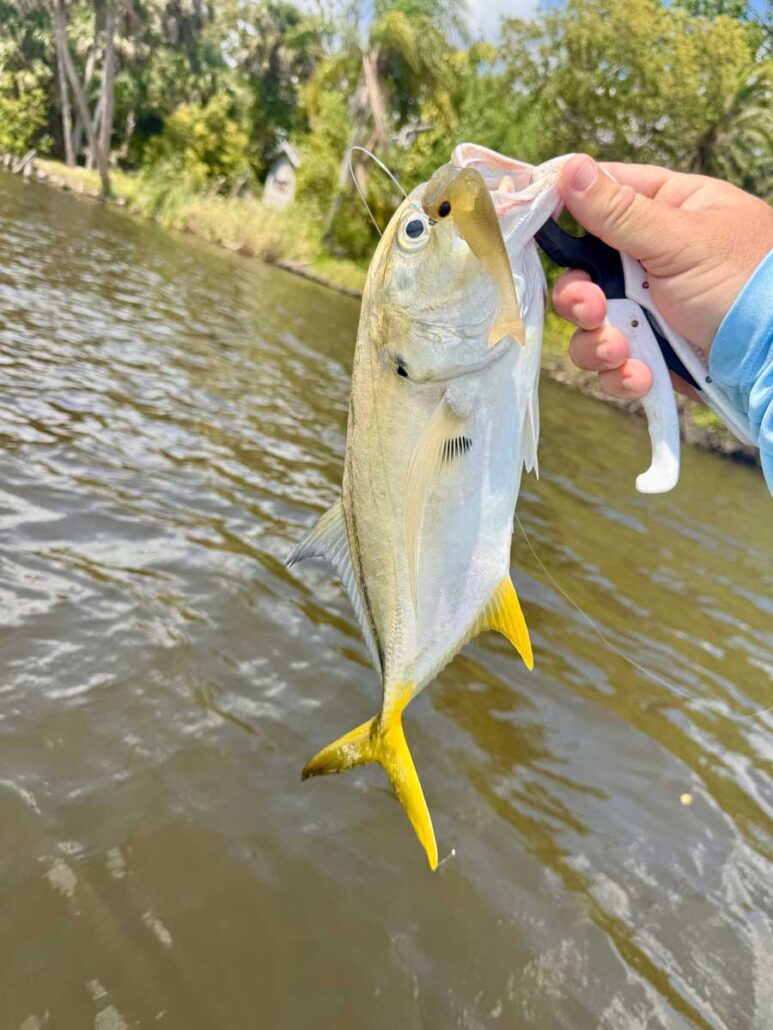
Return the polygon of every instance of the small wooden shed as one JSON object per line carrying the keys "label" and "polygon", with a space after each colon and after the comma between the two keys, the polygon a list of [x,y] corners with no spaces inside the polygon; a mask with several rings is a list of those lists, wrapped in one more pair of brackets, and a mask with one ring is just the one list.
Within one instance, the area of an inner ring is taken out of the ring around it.
{"label": "small wooden shed", "polygon": [[264,187],[263,200],[267,205],[277,208],[282,208],[291,202],[295,195],[297,170],[300,166],[300,157],[294,147],[286,141],[282,141],[270,156],[270,161],[268,173]]}

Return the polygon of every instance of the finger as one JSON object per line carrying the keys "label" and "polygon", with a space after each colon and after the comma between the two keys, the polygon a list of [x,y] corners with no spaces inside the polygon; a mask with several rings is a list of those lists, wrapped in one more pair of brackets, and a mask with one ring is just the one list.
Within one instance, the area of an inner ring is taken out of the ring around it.
{"label": "finger", "polygon": [[603,371],[599,373],[599,380],[601,388],[605,393],[620,399],[629,400],[643,397],[652,386],[653,378],[650,368],[643,362],[633,359],[629,359],[619,368],[609,371]]}
{"label": "finger", "polygon": [[586,272],[578,270],[572,270],[561,276],[555,285],[553,293],[553,302],[556,312],[562,317],[583,329],[592,330],[600,327],[606,316],[606,297],[598,286],[590,282]]}
{"label": "finger", "polygon": [[590,371],[605,371],[619,368],[627,361],[629,354],[629,344],[624,334],[611,326],[604,326],[599,329],[591,331],[580,330],[574,334],[570,342],[569,352],[571,360],[580,368]]}
{"label": "finger", "polygon": [[600,162],[600,167],[607,172],[619,183],[630,186],[639,193],[651,199],[655,198],[659,192],[667,183],[675,178],[680,177],[679,173],[655,165],[631,164],[620,162]]}
{"label": "finger", "polygon": [[572,157],[562,168],[560,180],[561,196],[567,208],[584,227],[613,247],[642,260],[652,253],[678,249],[683,243],[686,217],[684,213],[650,199],[627,184],[620,184],[604,174],[597,164],[586,155],[579,154]]}

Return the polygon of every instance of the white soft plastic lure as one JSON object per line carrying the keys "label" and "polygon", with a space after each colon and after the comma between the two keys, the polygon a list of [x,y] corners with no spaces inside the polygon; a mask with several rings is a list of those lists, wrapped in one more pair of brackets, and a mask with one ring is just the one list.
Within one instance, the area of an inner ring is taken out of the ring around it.
{"label": "white soft plastic lure", "polygon": [[304,769],[303,777],[344,770],[371,761],[385,768],[434,869],[438,862],[432,822],[402,729],[402,711],[472,637],[485,630],[498,630],[512,642],[529,668],[533,665],[531,643],[509,571],[513,517],[523,468],[536,471],[539,423],[537,393],[545,298],[544,276],[532,236],[558,205],[557,181],[561,160],[533,168],[468,143],[455,149],[451,162],[480,171],[497,207],[525,331],[523,347],[507,336],[491,347],[488,338],[500,305],[497,284],[457,231],[452,217],[434,223],[422,209],[426,183],[414,189],[393,215],[371,262],[363,297],[355,354],[342,494],[288,557],[288,565],[309,557],[326,557],[336,568],[348,592],[383,689],[380,714],[324,748]]}

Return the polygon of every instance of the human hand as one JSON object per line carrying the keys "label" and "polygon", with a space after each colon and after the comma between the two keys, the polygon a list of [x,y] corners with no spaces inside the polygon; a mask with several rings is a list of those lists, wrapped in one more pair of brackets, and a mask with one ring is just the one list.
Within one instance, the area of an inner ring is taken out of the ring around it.
{"label": "human hand", "polygon": [[[721,322],[748,278],[773,246],[773,208],[727,182],[703,176],[679,173],[655,166],[608,163],[600,165],[585,155],[576,155],[563,168],[559,186],[564,204],[583,227],[615,248],[638,259],[646,269],[653,301],[667,322],[683,336],[707,353]],[[584,272],[575,270],[564,273],[554,286],[553,301],[556,312],[579,327],[570,343],[570,355],[577,367],[598,372],[601,388],[612,396],[628,399],[644,396],[652,386],[652,374],[647,364],[630,358],[627,338],[616,329],[603,325],[606,314],[606,297]],[[676,389],[689,394],[694,393],[684,381],[672,375]],[[617,182],[603,174],[602,169],[610,173]]]}

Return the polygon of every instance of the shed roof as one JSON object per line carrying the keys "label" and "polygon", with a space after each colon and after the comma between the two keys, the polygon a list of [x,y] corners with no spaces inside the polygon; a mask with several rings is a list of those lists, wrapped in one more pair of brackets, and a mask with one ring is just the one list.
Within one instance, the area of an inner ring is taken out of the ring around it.
{"label": "shed roof", "polygon": [[269,160],[273,160],[283,154],[287,157],[291,164],[296,169],[300,168],[301,160],[300,156],[297,151],[288,141],[284,140],[279,143],[269,155]]}

